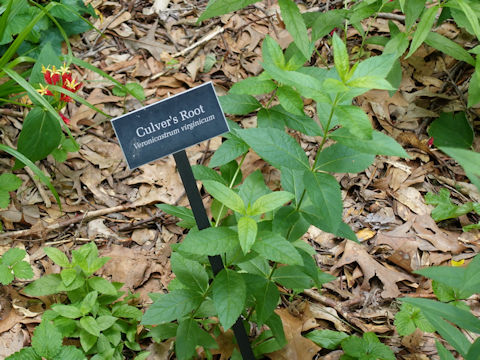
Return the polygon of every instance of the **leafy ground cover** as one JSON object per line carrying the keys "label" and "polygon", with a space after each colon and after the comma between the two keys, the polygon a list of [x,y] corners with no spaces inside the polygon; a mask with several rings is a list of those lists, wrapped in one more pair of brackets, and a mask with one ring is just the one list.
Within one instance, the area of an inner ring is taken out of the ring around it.
{"label": "leafy ground cover", "polygon": [[[440,114],[465,110],[468,82],[474,69],[468,56],[463,63],[435,49],[435,36],[424,44],[417,40],[411,53],[400,58],[401,82],[392,97],[387,90],[372,90],[357,96],[354,101],[367,115],[374,128],[391,136],[404,147],[411,159],[379,156],[359,174],[336,173],[332,181],[339,182],[343,204],[343,222],[353,230],[361,245],[311,227],[303,238],[316,250],[315,258],[321,269],[337,278],[320,289],[291,294],[280,292],[281,306],[277,313],[284,323],[287,346],[266,356],[272,359],[311,358],[317,351],[323,359],[375,357],[429,358],[446,349],[436,346],[438,335],[421,332],[431,330],[415,309],[395,300],[407,295],[413,298],[410,305],[427,306],[423,300],[436,297],[450,303],[467,297],[474,315],[478,315],[478,299],[443,289],[419,275],[424,266],[467,263],[478,251],[478,192],[466,179],[471,175],[436,147],[455,157],[460,151],[447,152],[453,137],[442,138],[440,128],[450,126],[453,120],[459,129],[463,120]],[[13,261],[4,261],[5,284],[16,274],[15,286],[2,287],[0,334],[0,356],[6,356],[45,331],[44,326],[33,331],[45,309],[55,298],[39,301],[34,298],[53,294],[19,292],[23,274],[14,269],[26,259],[33,267],[34,280],[45,274],[65,272],[69,264],[56,261],[52,251],[42,248],[52,246],[77,255],[81,244],[95,240],[102,255],[111,258],[98,273],[141,295],[136,305],[147,308],[151,302],[146,293],[165,292],[173,277],[170,268],[170,245],[182,241],[191,221],[188,212],[174,214],[184,221],[178,224],[169,207],[155,208],[156,203],[188,205],[171,157],[131,172],[126,169],[106,115],[117,116],[142,104],[91,69],[78,67],[75,71],[83,85],[77,92],[106,114],[100,114],[84,104],[67,103],[70,128],[80,146],[79,152],[69,154],[63,164],[50,157],[41,163],[41,169],[53,175],[53,184],[63,200],[63,212],[51,201],[42,184],[22,172],[15,173],[23,180],[21,185],[4,188],[13,201],[0,214],[5,233],[0,234],[2,253],[13,247],[26,248],[28,255]],[[123,84],[140,82],[149,103],[212,79],[221,95],[232,89],[222,105],[244,129],[269,120],[265,113],[251,114],[261,104],[252,100],[238,111],[238,101],[251,86],[259,86],[257,95],[272,91],[269,81],[240,85],[239,80],[260,74],[265,65],[265,43],[274,64],[279,50],[286,50],[293,37],[299,38],[300,54],[309,52],[299,33],[293,33],[288,19],[279,17],[280,8],[289,2],[258,2],[248,8],[196,25],[196,19],[206,4],[181,1],[134,2],[127,4],[91,0],[90,5],[101,15],[93,24],[106,33],[104,38],[94,31],[72,38],[74,55],[98,67]],[[382,13],[362,21],[362,27],[349,27],[345,34],[350,61],[382,53],[382,39],[367,41],[361,30],[380,36],[413,27],[416,14]],[[318,33],[318,54],[313,56],[310,65],[332,66],[342,63],[346,78],[351,64],[331,49],[340,38],[328,35],[337,22],[341,25],[343,1],[300,1],[301,13],[337,9],[325,34]],[[281,172],[263,160],[277,165],[280,161],[264,152],[250,130],[237,133],[260,155],[251,151],[242,159],[242,178],[255,178],[260,170],[270,190],[281,190]],[[100,338],[99,330],[87,325],[99,315],[91,309],[71,315],[74,309],[56,306],[51,307],[61,321],[66,317],[84,324],[71,333],[82,341],[81,328],[91,329],[84,339]],[[202,166],[221,161],[214,151],[223,146],[220,137],[187,150],[191,162]],[[305,163],[312,162],[322,138],[311,128],[291,132],[306,153]],[[16,139],[22,119],[22,108],[2,109],[1,125],[4,139]],[[463,47],[474,48],[474,38],[448,21],[436,28],[437,33],[455,41]],[[170,337],[158,331],[152,337],[165,342],[154,345],[147,339],[140,340],[143,347],[149,347],[153,359],[168,359],[173,349]],[[309,116],[317,112],[312,102],[289,101],[292,89],[287,86],[278,89],[279,103],[295,112],[303,105]],[[226,357],[233,352],[229,332],[221,334],[216,355]],[[464,125],[458,137],[478,152],[478,141]],[[318,169],[334,173],[338,168],[329,167],[327,154],[318,161]],[[205,201],[212,204],[212,217],[219,218],[223,210],[206,194]],[[223,199],[247,219],[257,214]],[[206,180],[205,187],[218,200],[222,200],[220,191]],[[479,113],[475,105],[469,109],[474,131]],[[223,179],[236,180],[231,168],[222,168]],[[440,198],[428,193],[438,193],[441,188],[449,188],[454,204],[443,190]],[[263,96],[258,100],[268,107],[274,97]],[[180,268],[181,259],[172,255],[172,267]],[[0,167],[10,169],[10,158],[3,158]],[[100,289],[83,289],[93,299]],[[52,358],[65,351],[58,342]],[[394,314],[401,308],[404,316],[394,322]],[[32,341],[32,350],[41,355],[43,350]],[[245,234],[242,250],[251,246]],[[129,335],[134,336],[127,326],[122,334]],[[412,323],[421,330],[409,332]],[[197,167],[197,177],[202,177],[202,167]],[[437,225],[434,220],[454,220]],[[442,120],[429,127],[432,118]],[[341,331],[333,335],[324,329]],[[464,341],[459,348],[466,353]],[[81,345],[90,349],[85,339]]]}

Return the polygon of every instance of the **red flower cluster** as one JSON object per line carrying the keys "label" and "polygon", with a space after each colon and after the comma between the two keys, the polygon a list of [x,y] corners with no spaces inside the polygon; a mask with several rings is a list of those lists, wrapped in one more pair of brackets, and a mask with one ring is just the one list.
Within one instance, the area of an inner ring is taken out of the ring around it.
{"label": "red flower cluster", "polygon": [[[48,84],[47,86],[40,85],[40,89],[37,90],[41,95],[56,96],[52,91],[48,89],[48,86],[49,85],[58,85],[65,89],[74,93],[78,91],[84,83],[80,82],[77,82],[77,80],[73,78],[71,72],[68,68],[64,62],[63,66],[58,69],[54,66],[50,69],[49,65],[46,69],[42,64],[42,72],[44,75],[45,82]],[[65,94],[61,93],[59,98],[60,102],[60,108],[63,108],[66,103],[73,101],[71,97]],[[59,114],[65,123],[69,124],[70,120],[64,116],[60,111]]]}

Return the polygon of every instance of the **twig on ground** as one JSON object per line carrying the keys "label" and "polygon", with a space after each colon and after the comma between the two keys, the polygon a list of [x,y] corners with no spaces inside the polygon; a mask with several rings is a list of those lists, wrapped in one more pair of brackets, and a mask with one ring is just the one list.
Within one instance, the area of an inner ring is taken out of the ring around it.
{"label": "twig on ground", "polygon": [[224,28],[223,28],[219,26],[210,33],[200,39],[200,40],[189,46],[183,50],[172,55],[173,58],[185,55],[187,53],[198,46],[209,41],[219,34],[224,32]]}

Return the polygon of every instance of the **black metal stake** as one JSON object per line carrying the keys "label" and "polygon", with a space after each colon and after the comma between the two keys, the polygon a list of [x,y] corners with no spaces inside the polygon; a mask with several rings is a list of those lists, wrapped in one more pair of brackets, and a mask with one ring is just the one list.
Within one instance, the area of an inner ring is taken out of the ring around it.
{"label": "black metal stake", "polygon": [[[199,230],[200,230],[210,227],[210,223],[198,189],[196,183],[190,163],[186,154],[185,149],[173,154],[173,155],[190,204]],[[246,333],[241,317],[240,316],[232,327],[232,328],[240,350],[243,360],[255,360],[255,358]],[[218,255],[208,257],[214,274],[215,275],[223,269],[224,265],[220,256]]]}

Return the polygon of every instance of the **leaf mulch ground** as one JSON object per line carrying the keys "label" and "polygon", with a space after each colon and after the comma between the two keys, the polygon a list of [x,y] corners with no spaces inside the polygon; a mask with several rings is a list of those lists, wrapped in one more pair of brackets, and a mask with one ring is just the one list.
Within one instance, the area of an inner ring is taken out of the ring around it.
{"label": "leaf mulch ground", "polygon": [[[445,155],[428,146],[426,130],[430,121],[444,111],[463,110],[470,72],[460,63],[423,45],[410,59],[402,61],[404,77],[398,92],[390,98],[386,91],[371,91],[355,100],[369,115],[376,128],[392,136],[405,147],[412,159],[378,157],[373,165],[360,174],[337,174],[344,196],[344,219],[357,233],[362,245],[342,240],[312,227],[303,238],[318,249],[318,265],[338,278],[321,289],[309,290],[292,299],[285,296],[280,310],[289,343],[284,349],[270,355],[269,359],[338,359],[342,352],[321,350],[300,334],[311,329],[332,329],[351,333],[373,331],[394,350],[398,359],[429,359],[435,356],[435,335],[418,332],[404,338],[399,337],[393,326],[394,315],[398,308],[397,298],[405,295],[433,298],[431,283],[411,272],[425,266],[447,264],[452,260],[470,259],[478,252],[480,236],[478,230],[463,234],[460,226],[479,221],[465,216],[439,227],[430,217],[431,208],[423,200],[424,193],[446,187],[458,202],[480,201],[480,194],[469,185],[463,170]],[[80,152],[70,155],[66,163],[56,163],[50,158],[41,163],[42,170],[54,175],[54,183],[64,202],[62,214],[43,185],[27,173],[18,173],[24,182],[9,208],[0,212],[5,232],[0,234],[0,255],[13,246],[26,248],[36,277],[60,270],[45,257],[42,246],[55,246],[66,252],[92,239],[112,259],[102,270],[102,275],[125,283],[126,288],[141,294],[140,305],[149,305],[148,293],[165,291],[172,276],[169,263],[169,244],[181,241],[184,233],[175,220],[157,209],[155,203],[188,204],[172,158],[168,157],[133,171],[127,169],[108,119],[84,106],[69,104],[71,128],[81,146]],[[123,82],[139,82],[145,90],[148,104],[208,81],[213,81],[219,95],[223,94],[238,80],[261,73],[261,41],[268,33],[285,48],[292,40],[280,19],[277,5],[273,0],[257,3],[246,10],[207,21],[198,27],[195,20],[208,1],[180,0],[122,1],[91,0],[92,4],[102,16],[94,22],[104,35],[92,31],[72,39],[75,54]],[[22,296],[20,289],[25,284],[18,280],[14,285],[0,288],[0,359],[29,344],[34,326],[39,323],[44,307],[40,301]],[[136,99],[113,96],[111,84],[93,72],[77,67],[77,75],[84,82],[83,97],[113,117],[142,106]],[[260,168],[271,189],[279,189],[279,173],[253,153],[249,153],[244,164],[244,176]],[[18,108],[3,114],[0,119],[4,142],[8,144],[18,135],[25,109]],[[222,140],[217,138],[188,149],[190,162],[205,165]],[[151,359],[171,359],[172,341],[157,345],[145,343],[152,351]],[[300,4],[304,11],[324,11],[327,3],[332,7],[339,6],[339,1],[307,0]],[[381,17],[363,22],[377,36],[388,32],[388,20]],[[463,34],[452,24],[446,22],[437,31],[450,38],[462,39]],[[307,152],[313,156],[319,139],[295,134]],[[352,28],[347,35],[350,52],[355,55],[362,38]],[[317,43],[320,54],[331,62],[332,54],[326,39]],[[220,339],[220,353],[224,356],[230,352],[228,333]],[[245,127],[255,126],[256,116],[233,118]],[[0,171],[7,171],[12,166],[10,158],[0,158]],[[478,298],[474,298],[471,305],[476,315],[480,314]],[[380,53],[380,48],[367,44],[366,49],[373,55]],[[314,114],[314,105],[306,104],[307,113]],[[480,142],[478,137],[474,146],[479,152]],[[402,29],[401,15],[396,23]],[[314,56],[312,64],[322,62]],[[53,300],[41,298],[47,305]]]}

